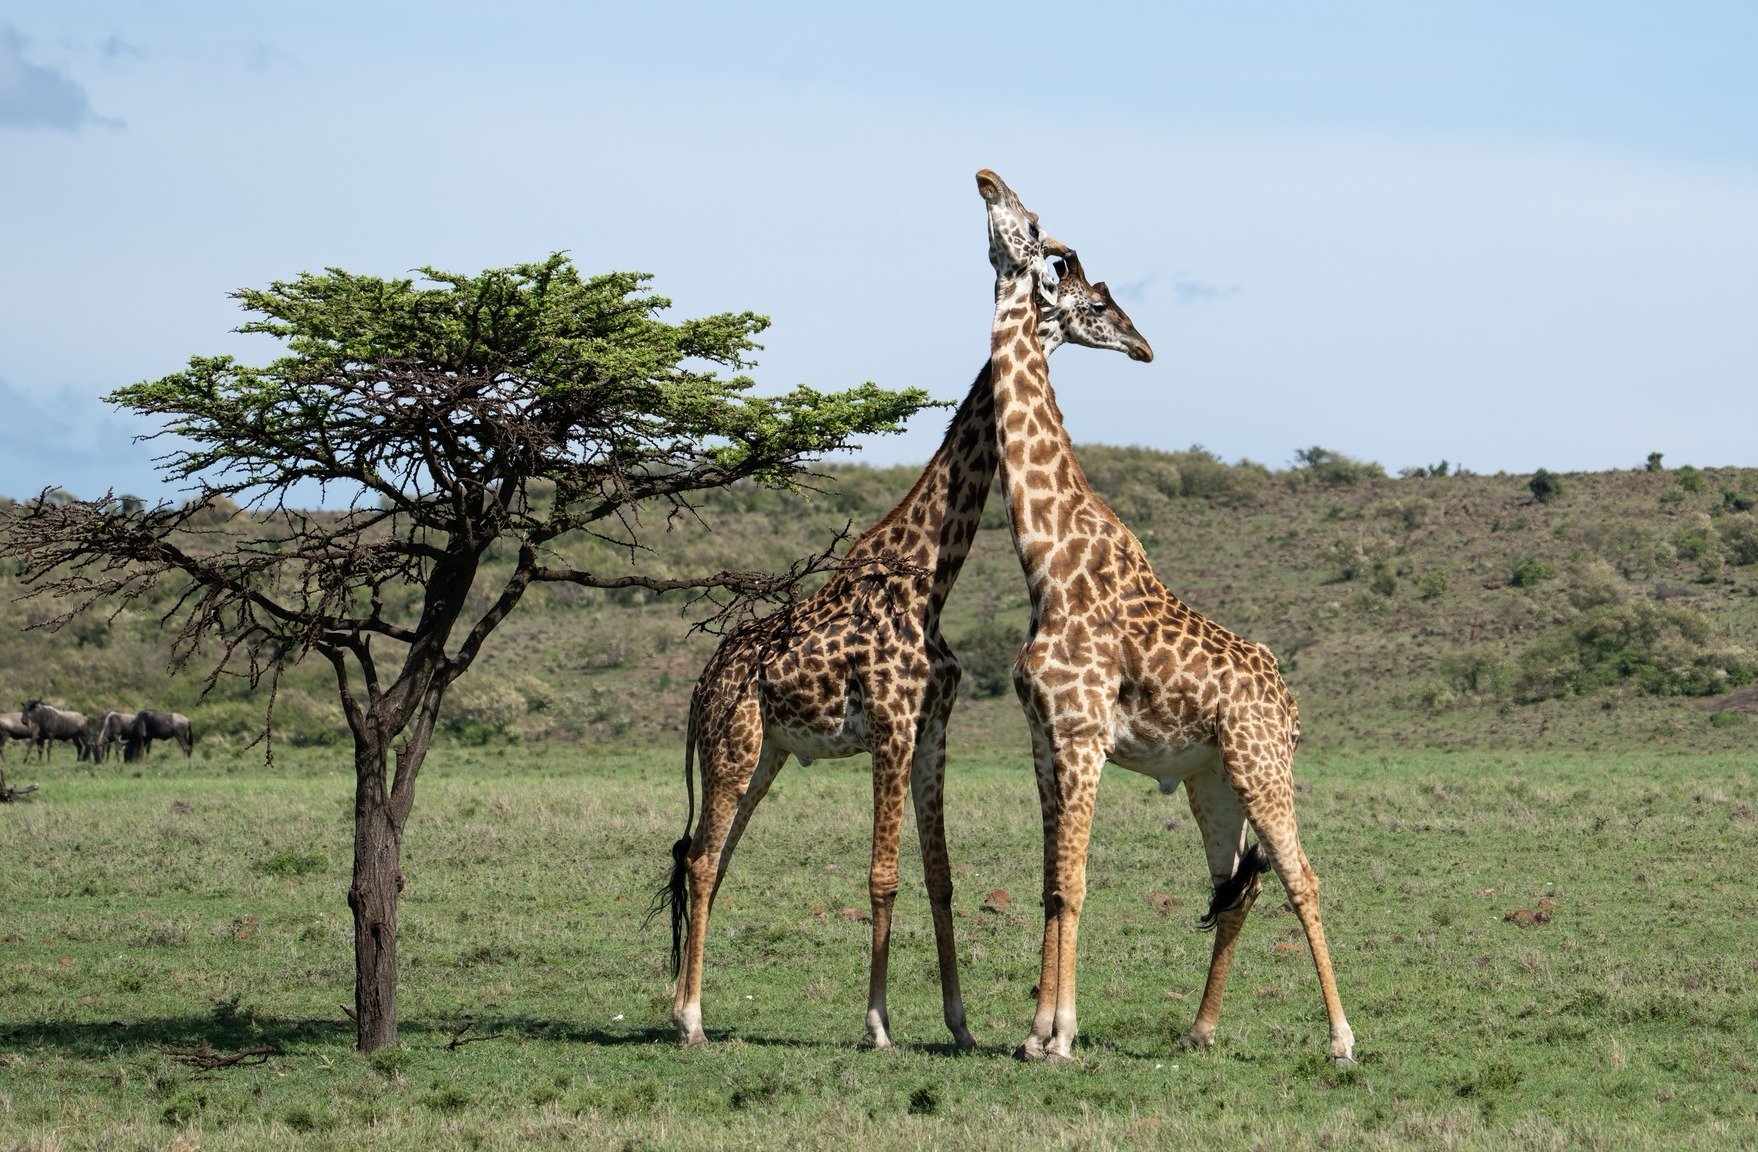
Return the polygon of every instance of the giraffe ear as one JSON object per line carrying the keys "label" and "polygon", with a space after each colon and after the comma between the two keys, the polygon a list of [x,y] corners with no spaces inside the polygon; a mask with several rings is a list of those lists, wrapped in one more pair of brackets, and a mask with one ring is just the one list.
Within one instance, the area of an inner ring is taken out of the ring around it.
{"label": "giraffe ear", "polygon": [[1054,269],[1059,280],[1067,277],[1067,264],[1060,258],[1052,258],[1051,264]]}

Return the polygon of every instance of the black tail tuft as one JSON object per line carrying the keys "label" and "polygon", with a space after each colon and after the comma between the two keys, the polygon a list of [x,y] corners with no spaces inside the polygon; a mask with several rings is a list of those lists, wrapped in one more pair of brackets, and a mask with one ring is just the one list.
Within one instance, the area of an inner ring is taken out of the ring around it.
{"label": "black tail tuft", "polygon": [[1207,913],[1199,919],[1197,927],[1201,931],[1210,931],[1216,927],[1220,915],[1239,907],[1256,877],[1270,868],[1270,861],[1259,844],[1254,843],[1242,855],[1232,876],[1225,882],[1215,887]]}
{"label": "black tail tuft", "polygon": [[668,911],[672,938],[670,960],[671,975],[675,978],[681,973],[684,929],[689,913],[688,856],[693,840],[692,834],[695,812],[695,757],[698,735],[700,696],[693,692],[687,725],[684,770],[688,805],[684,834],[671,845],[672,866],[667,882],[657,890],[648,913],[649,922],[663,910]]}

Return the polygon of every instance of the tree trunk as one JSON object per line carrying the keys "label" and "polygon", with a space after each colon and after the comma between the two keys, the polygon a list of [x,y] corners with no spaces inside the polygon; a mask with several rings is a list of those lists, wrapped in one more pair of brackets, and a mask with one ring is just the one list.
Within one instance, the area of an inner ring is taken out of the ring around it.
{"label": "tree trunk", "polygon": [[356,738],[357,777],[353,881],[347,897],[354,916],[356,981],[355,1012],[358,1048],[364,1053],[397,1042],[396,989],[397,902],[404,883],[399,865],[402,827],[390,809],[386,792],[386,758],[383,743]]}

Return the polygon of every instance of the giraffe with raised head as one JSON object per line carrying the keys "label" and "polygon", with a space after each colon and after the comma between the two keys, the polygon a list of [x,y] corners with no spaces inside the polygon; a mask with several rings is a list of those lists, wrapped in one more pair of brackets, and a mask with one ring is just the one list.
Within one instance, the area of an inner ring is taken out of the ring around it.
{"label": "giraffe with raised head", "polygon": [[[1013,678],[1030,726],[1044,830],[1044,932],[1037,1008],[1030,1033],[1015,1054],[1024,1059],[1071,1060],[1076,1031],[1076,954],[1088,842],[1101,769],[1107,760],[1154,778],[1181,780],[1203,839],[1214,892],[1204,926],[1217,929],[1206,985],[1187,1043],[1206,1047],[1215,1036],[1226,978],[1247,913],[1260,890],[1259,873],[1274,866],[1306,934],[1329,1020],[1329,1055],[1340,1064],[1352,1063],[1353,1039],[1338,993],[1319,911],[1319,880],[1301,848],[1295,818],[1292,761],[1299,735],[1298,710],[1267,647],[1243,639],[1188,608],[1157,579],[1141,544],[1094,492],[1075,459],[1051,386],[1038,332],[1043,314],[1058,306],[1037,221],[999,177],[985,169],[976,177],[986,207],[997,292],[991,351],[1001,476],[1012,537],[1029,587],[1032,620]],[[1246,848],[1248,824],[1260,842]]]}
{"label": "giraffe with raised head", "polygon": [[[993,388],[986,363],[954,416],[940,447],[908,494],[895,508],[851,545],[844,568],[801,604],[735,630],[720,644],[695,685],[690,708],[684,772],[691,804],[684,835],[673,846],[673,871],[658,903],[670,906],[676,988],[673,1017],[681,1044],[703,1043],[700,997],[711,906],[749,819],[790,753],[802,761],[872,753],[874,841],[869,872],[872,940],[865,1039],[877,1048],[893,1047],[886,1003],[887,968],[905,795],[913,799],[935,934],[946,1024],[959,1048],[973,1048],[959,989],[952,914],[952,883],[944,832],[943,797],[946,727],[961,675],[959,663],[940,632],[941,612],[971,547],[997,466]],[[1063,291],[1064,308],[1043,312],[1035,336],[1047,351],[1068,342],[1151,360],[1153,350],[1105,289],[1072,276]],[[692,759],[699,758],[702,812],[697,820]]]}

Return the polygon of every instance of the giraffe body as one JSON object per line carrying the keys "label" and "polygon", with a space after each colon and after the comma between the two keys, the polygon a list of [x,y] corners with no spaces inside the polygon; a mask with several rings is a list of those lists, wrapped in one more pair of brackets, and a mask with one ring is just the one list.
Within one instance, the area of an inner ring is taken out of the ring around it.
{"label": "giraffe body", "polygon": [[[1158,580],[1140,543],[1093,491],[1078,465],[1056,404],[1036,327],[1043,309],[1056,306],[1036,220],[994,173],[983,171],[977,181],[988,207],[991,257],[999,279],[991,350],[1002,480],[1013,538],[1031,594],[1032,614],[1028,640],[1015,666],[1014,681],[1030,728],[1044,830],[1044,931],[1038,1009],[1018,1056],[1069,1061],[1076,1032],[1075,992],[1078,925],[1085,892],[1085,861],[1100,774],[1107,760],[1159,779],[1183,782],[1217,892],[1206,921],[1218,929],[1205,990],[1188,1042],[1207,1045],[1215,1034],[1225,982],[1246,914],[1258,894],[1261,851],[1278,873],[1309,940],[1329,1020],[1331,1057],[1351,1062],[1353,1037],[1340,1003],[1319,913],[1317,877],[1300,847],[1293,804],[1292,758],[1299,738],[1298,710],[1268,649],[1234,634],[1190,609]],[[1246,849],[1247,826],[1256,830],[1262,846]]]}
{"label": "giraffe body", "polygon": [[[960,1048],[972,1047],[958,982],[942,804],[946,729],[961,675],[959,663],[940,631],[940,614],[971,546],[996,470],[994,391],[986,364],[957,411],[940,448],[912,489],[892,511],[850,547],[847,567],[803,603],[737,630],[718,646],[694,688],[685,772],[692,786],[690,757],[700,757],[701,816],[674,847],[674,870],[664,897],[673,908],[674,962],[680,970],[673,1015],[681,1043],[702,1043],[700,994],[709,919],[714,895],[753,813],[790,753],[804,763],[868,752],[873,756],[874,834],[869,876],[873,944],[865,1035],[876,1048],[892,1046],[885,993],[905,797],[913,800],[935,932],[946,1024]],[[1151,359],[1151,350],[1106,290],[1083,283],[1069,285],[1068,299],[1080,310],[1044,316],[1038,339],[1050,349],[1065,341],[1126,352],[1136,359]]]}

